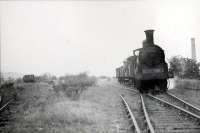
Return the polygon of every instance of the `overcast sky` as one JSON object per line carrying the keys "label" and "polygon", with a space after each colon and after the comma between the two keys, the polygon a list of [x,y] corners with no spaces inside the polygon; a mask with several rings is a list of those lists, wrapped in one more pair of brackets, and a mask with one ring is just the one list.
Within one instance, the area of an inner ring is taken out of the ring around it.
{"label": "overcast sky", "polygon": [[195,36],[196,40],[196,50],[198,61],[200,58],[200,0],[129,0],[125,1],[115,0],[102,1],[98,0],[78,1],[30,1],[27,2],[23,1],[0,1],[0,8],[1,54],[1,71],[6,72],[31,73],[39,74],[47,72],[57,75],[62,75],[66,73],[77,73],[86,71],[93,75],[104,75],[113,76],[115,73],[115,68],[121,65],[123,60],[132,54],[132,50],[141,47],[141,43],[145,38],[144,30],[151,28],[155,30],[155,42],[164,49],[167,59],[175,55],[181,55],[185,57],[191,57],[190,38]]}

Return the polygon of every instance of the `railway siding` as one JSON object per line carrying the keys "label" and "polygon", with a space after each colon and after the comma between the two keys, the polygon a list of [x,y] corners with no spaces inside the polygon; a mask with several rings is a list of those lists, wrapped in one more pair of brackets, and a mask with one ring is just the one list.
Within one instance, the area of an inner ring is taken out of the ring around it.
{"label": "railway siding", "polygon": [[173,94],[187,102],[199,108],[200,108],[200,96],[199,98],[200,94],[200,90],[195,90],[180,88],[174,88],[176,89],[172,89],[168,91]]}
{"label": "railway siding", "polygon": [[[180,101],[174,105],[173,104],[173,100],[177,100],[177,98],[172,95],[168,94],[162,94],[154,96],[153,96],[149,94],[143,96],[144,105],[148,106],[147,107],[146,111],[149,116],[149,120],[152,125],[153,129],[155,129],[155,132],[161,133],[163,132],[172,133],[170,132],[183,133],[191,133],[189,132],[195,133],[199,133],[200,131],[200,126],[199,128],[200,120],[200,116],[198,116],[199,111],[200,110],[195,107],[189,104],[185,103],[181,107],[180,103],[185,102],[182,100]],[[123,88],[132,93],[135,94],[138,92],[129,88]],[[167,98],[171,98],[172,99],[167,99]]]}
{"label": "railway siding", "polygon": [[200,109],[197,107],[191,104],[186,101],[185,101],[182,99],[170,93],[166,93],[166,94],[159,95],[158,97],[170,103],[173,103],[175,105],[185,109],[186,110],[199,116],[200,116]]}
{"label": "railway siding", "polygon": [[144,98],[147,108],[147,110],[152,121],[154,123],[155,131],[159,133],[165,132],[169,133],[173,132],[188,133],[192,132],[193,133],[199,133],[200,131],[200,127],[196,124],[187,119],[189,117],[183,117],[182,114],[181,115],[179,111],[176,110],[175,112],[174,108],[168,107],[162,104],[158,103],[158,101],[157,101],[151,97],[146,97]]}

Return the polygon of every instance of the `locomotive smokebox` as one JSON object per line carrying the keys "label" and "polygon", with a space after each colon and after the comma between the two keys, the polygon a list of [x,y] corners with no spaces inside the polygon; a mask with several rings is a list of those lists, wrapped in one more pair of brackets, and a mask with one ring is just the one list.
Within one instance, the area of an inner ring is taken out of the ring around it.
{"label": "locomotive smokebox", "polygon": [[147,45],[149,46],[154,44],[154,37],[153,36],[154,30],[146,30],[144,31],[146,35],[146,38],[145,43],[149,44]]}

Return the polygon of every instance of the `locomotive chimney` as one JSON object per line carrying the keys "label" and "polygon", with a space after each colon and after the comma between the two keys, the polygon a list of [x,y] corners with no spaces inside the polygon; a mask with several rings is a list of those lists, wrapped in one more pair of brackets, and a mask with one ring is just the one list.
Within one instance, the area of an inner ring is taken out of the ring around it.
{"label": "locomotive chimney", "polygon": [[196,55],[195,42],[195,38],[191,38],[191,58],[194,60],[196,60]]}
{"label": "locomotive chimney", "polygon": [[154,30],[146,30],[144,31],[146,35],[146,43],[153,45],[154,44],[154,40],[153,36]]}

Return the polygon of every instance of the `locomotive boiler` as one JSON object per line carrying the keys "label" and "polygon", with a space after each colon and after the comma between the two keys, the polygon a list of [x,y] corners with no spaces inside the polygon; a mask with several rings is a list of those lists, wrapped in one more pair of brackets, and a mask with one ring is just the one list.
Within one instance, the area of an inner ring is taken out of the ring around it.
{"label": "locomotive boiler", "polygon": [[[165,57],[164,50],[160,47],[154,43],[154,39],[153,36],[154,30],[147,30],[143,32],[145,32],[146,38],[143,42],[143,44],[142,48],[137,49],[133,50],[133,56],[128,57],[126,60],[126,64],[116,69],[116,78],[117,76],[119,82],[122,83],[134,84],[138,90],[142,93],[151,91],[155,92],[156,91],[163,92],[167,91],[167,87],[168,71],[168,66],[165,60]],[[126,75],[122,72],[126,71]]]}

